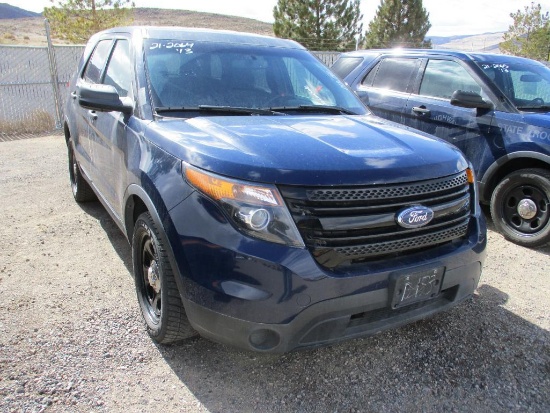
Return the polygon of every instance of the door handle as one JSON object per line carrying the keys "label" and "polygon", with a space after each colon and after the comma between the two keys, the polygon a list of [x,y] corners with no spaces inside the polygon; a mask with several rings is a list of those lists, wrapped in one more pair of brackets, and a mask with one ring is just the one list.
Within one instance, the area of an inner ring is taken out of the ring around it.
{"label": "door handle", "polygon": [[423,105],[419,107],[413,107],[412,110],[415,114],[423,116],[427,116],[430,115],[431,111],[424,106]]}
{"label": "door handle", "polygon": [[95,110],[89,110],[88,112],[89,116],[92,121],[97,120],[98,116]]}

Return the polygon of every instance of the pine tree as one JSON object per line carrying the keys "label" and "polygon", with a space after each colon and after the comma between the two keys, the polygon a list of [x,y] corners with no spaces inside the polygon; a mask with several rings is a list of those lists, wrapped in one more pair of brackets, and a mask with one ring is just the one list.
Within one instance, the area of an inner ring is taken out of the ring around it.
{"label": "pine tree", "polygon": [[548,12],[542,14],[541,5],[532,2],[530,7],[525,6],[524,11],[519,10],[515,13],[510,14],[514,22],[509,28],[508,32],[504,33],[504,41],[498,46],[502,51],[506,53],[538,60],[550,60],[550,20]]}
{"label": "pine tree", "polygon": [[417,48],[431,48],[431,41],[424,38],[431,27],[429,20],[429,14],[423,6],[421,0],[381,0],[376,15],[369,25],[364,44],[366,48],[387,48],[394,47]]}
{"label": "pine tree", "polygon": [[309,49],[314,50],[354,50],[362,34],[362,15],[359,8],[360,0],[279,0],[273,11],[275,21],[273,27],[274,32],[277,37],[293,39]]}
{"label": "pine tree", "polygon": [[49,0],[55,5],[44,9],[44,17],[48,19],[54,36],[75,43],[85,43],[92,34],[105,29],[126,24],[133,20],[131,10],[135,4],[129,0],[57,0],[57,6],[54,0]]}

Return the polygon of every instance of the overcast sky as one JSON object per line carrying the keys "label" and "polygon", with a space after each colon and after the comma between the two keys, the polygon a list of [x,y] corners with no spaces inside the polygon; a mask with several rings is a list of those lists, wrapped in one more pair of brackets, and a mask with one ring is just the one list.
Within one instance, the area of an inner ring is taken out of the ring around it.
{"label": "overcast sky", "polygon": [[[428,34],[430,36],[447,36],[481,34],[485,33],[507,31],[509,26],[513,22],[509,14],[532,4],[530,0],[424,0],[423,4],[428,12],[432,27]],[[135,0],[136,7],[175,8],[247,17],[268,22],[273,22],[273,8],[278,0]],[[51,5],[50,0],[1,0],[10,4],[30,11],[41,12],[43,8]],[[364,29],[368,27],[368,23],[374,16],[381,0],[361,0],[361,9],[364,16]],[[550,0],[540,0],[535,3],[540,3],[545,11],[550,11]]]}

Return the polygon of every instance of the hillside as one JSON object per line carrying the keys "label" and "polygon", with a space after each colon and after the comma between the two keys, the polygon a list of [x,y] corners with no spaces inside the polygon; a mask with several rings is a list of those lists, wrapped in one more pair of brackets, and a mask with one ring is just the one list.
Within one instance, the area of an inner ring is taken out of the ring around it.
{"label": "hillside", "polygon": [[25,10],[15,6],[5,3],[0,3],[0,19],[16,19],[20,18],[37,17],[41,14]]}
{"label": "hillside", "polygon": [[499,45],[503,40],[503,31],[498,33],[491,33],[469,36],[457,36],[450,38],[446,41],[439,40],[442,42],[437,44],[433,41],[434,48],[451,49],[465,51],[473,51],[493,53],[500,53]]}
{"label": "hillside", "polygon": [[[182,10],[142,8],[135,8],[133,24],[141,25],[176,26],[197,27],[232,30],[273,36],[272,24],[248,18]],[[0,16],[4,16],[2,6],[9,6],[10,11],[19,10],[19,18],[0,18],[0,44],[25,45],[46,45],[44,19],[39,15],[0,2]],[[498,52],[498,45],[502,40],[503,33],[489,33],[481,35],[442,37],[431,37],[434,48],[454,49],[466,51],[477,51]],[[68,43],[54,38],[54,44],[64,44]],[[39,17],[24,17],[25,12]]]}
{"label": "hillside", "polygon": [[[272,24],[247,18],[182,10],[155,9],[145,8],[136,8],[134,12],[134,20],[133,24],[138,25],[177,26],[223,29],[267,35],[273,36]],[[37,45],[46,45],[44,22],[42,17],[0,19],[0,44]],[[54,44],[64,44],[68,43],[54,38]]]}

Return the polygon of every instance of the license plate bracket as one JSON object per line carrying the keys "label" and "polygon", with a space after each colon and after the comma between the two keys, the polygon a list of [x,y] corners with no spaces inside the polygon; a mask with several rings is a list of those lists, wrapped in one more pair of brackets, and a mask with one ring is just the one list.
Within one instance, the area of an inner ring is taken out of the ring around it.
{"label": "license plate bracket", "polygon": [[395,276],[393,283],[391,307],[396,309],[422,301],[433,299],[439,294],[445,268],[441,267],[433,269]]}

